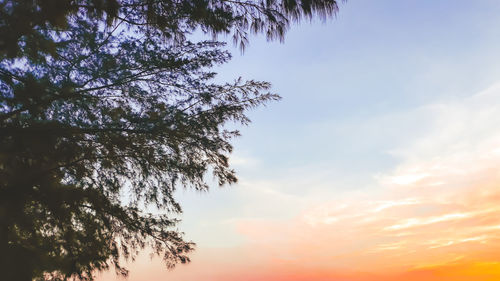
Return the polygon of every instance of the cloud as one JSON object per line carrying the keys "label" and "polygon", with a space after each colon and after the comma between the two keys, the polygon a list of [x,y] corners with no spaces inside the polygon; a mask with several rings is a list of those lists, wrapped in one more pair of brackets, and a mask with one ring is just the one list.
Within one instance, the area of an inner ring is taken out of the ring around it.
{"label": "cloud", "polygon": [[[249,213],[259,213],[256,217],[239,217],[232,214],[224,223],[234,226],[238,234],[245,237],[244,242],[232,247],[200,247],[194,255],[192,264],[167,273],[172,280],[276,280],[297,281],[301,280],[384,281],[400,280],[413,281],[479,281],[500,280],[500,136],[500,83],[478,94],[458,100],[439,102],[385,118],[384,125],[401,120],[411,120],[410,124],[420,124],[417,135],[393,146],[385,152],[399,160],[393,168],[373,176],[372,187],[363,189],[352,187],[355,192],[336,193],[337,197],[331,197],[333,193],[324,191],[333,180],[327,181],[328,170],[318,171],[322,176],[318,187],[310,187],[315,192],[287,193],[287,187],[294,189],[306,188],[314,181],[303,177],[305,173],[295,172],[285,180],[252,181],[247,179],[242,181],[243,194],[252,199]],[[279,215],[272,218],[264,216],[274,208]],[[414,129],[398,127],[402,136]],[[287,211],[294,215],[282,215]]]}
{"label": "cloud", "polygon": [[[480,93],[461,100],[437,103],[419,108],[409,113],[414,118],[420,117],[433,123],[421,124],[427,127],[426,133],[389,151],[391,155],[400,159],[400,163],[387,173],[376,175],[376,186],[365,193],[358,193],[335,200],[328,200],[303,212],[293,220],[278,222],[264,219],[250,222],[239,222],[238,231],[249,238],[254,249],[265,249],[261,263],[278,271],[282,267],[283,280],[302,280],[291,277],[284,272],[294,272],[298,276],[313,276],[312,272],[323,272],[323,277],[334,273],[346,280],[365,280],[359,270],[382,277],[373,280],[391,280],[390,275],[418,276],[440,272],[442,280],[488,280],[471,278],[481,275],[477,268],[486,267],[500,279],[500,269],[496,263],[500,258],[500,191],[500,152],[500,85],[497,84]],[[463,276],[459,278],[452,272],[463,272]],[[265,237],[280,237],[270,241]],[[319,275],[315,279],[302,279],[307,280],[322,280]]]}

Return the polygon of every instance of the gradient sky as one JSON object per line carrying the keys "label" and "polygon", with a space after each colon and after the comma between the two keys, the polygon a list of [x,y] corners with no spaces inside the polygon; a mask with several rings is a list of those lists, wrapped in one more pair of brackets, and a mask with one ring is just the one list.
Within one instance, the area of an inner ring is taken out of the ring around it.
{"label": "gradient sky", "polygon": [[[311,280],[368,281],[406,280],[473,281],[500,280],[500,115],[500,1],[422,0],[351,0],[341,6],[337,17],[324,23],[315,21],[294,26],[288,34],[285,43],[269,42],[260,37],[255,38],[242,56],[235,47],[233,62],[220,68],[219,79],[230,80],[239,77],[269,81],[284,100],[250,112],[253,124],[241,129],[243,136],[236,140],[231,162],[238,172],[240,182],[233,186],[219,188],[215,186],[207,194],[182,189],[176,194],[184,209],[180,228],[198,246],[190,264],[168,271],[157,257],[151,260],[146,253],[129,265],[131,281]],[[99,275],[98,281],[122,280],[110,272]]]}

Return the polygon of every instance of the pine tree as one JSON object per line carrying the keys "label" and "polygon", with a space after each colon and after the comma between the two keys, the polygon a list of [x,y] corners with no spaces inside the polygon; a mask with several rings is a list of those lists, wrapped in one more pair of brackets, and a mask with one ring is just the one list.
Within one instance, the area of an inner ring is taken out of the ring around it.
{"label": "pine tree", "polygon": [[[187,254],[193,249],[193,243],[184,241],[181,234],[175,227],[181,208],[173,197],[174,190],[180,186],[202,190],[209,189],[204,177],[210,170],[221,185],[235,183],[237,179],[228,162],[232,138],[239,135],[238,131],[223,129],[228,122],[248,123],[247,110],[280,97],[268,92],[270,84],[266,82],[239,79],[230,83],[214,83],[213,66],[227,62],[231,58],[223,43],[212,41],[192,42],[188,39],[191,32],[201,30],[214,36],[221,33],[231,33],[236,43],[245,47],[248,32],[265,32],[269,39],[282,38],[291,21],[316,15],[327,16],[337,11],[336,1],[265,1],[79,0],[27,0],[23,1],[1,1],[0,7],[0,268],[5,280],[63,280],[70,277],[82,280],[92,280],[93,272],[113,268],[120,274],[127,275],[127,270],[120,265],[120,258],[132,258],[147,245],[163,256],[168,267],[189,261]],[[152,206],[160,210],[156,214],[146,213],[146,208]]]}

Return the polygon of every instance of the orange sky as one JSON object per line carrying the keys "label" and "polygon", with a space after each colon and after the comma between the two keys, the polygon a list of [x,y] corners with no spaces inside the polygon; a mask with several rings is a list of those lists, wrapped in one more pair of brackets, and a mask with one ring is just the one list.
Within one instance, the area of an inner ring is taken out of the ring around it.
{"label": "orange sky", "polygon": [[[244,243],[235,246],[221,247],[201,247],[193,255],[193,262],[170,271],[164,270],[158,259],[151,261],[143,255],[137,263],[131,265],[131,281],[160,280],[281,280],[285,281],[312,280],[373,281],[402,280],[477,281],[500,280],[500,173],[496,168],[500,161],[500,155],[493,153],[488,156],[480,155],[468,155],[473,158],[482,158],[482,162],[461,163],[454,161],[454,157],[442,157],[413,165],[402,166],[393,173],[379,178],[387,188],[374,193],[354,193],[307,209],[298,216],[290,220],[276,219],[241,219],[233,222],[236,231],[244,237]],[[468,172],[461,172],[452,177],[448,172],[462,169]],[[114,280],[111,274],[99,281]],[[475,168],[466,169],[474,163]]]}

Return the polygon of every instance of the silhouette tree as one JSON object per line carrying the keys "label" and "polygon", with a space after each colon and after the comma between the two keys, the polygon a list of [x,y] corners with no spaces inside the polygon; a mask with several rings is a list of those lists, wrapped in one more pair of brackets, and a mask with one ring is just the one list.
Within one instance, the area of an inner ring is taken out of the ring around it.
{"label": "silhouette tree", "polygon": [[[228,155],[232,149],[230,141],[239,131],[224,129],[228,120],[247,124],[246,110],[280,97],[268,92],[270,85],[266,82],[237,80],[231,83],[214,83],[212,66],[227,62],[230,58],[222,43],[213,41],[192,42],[187,39],[190,33],[197,30],[213,34],[230,33],[242,49],[248,41],[247,32],[264,32],[269,39],[282,38],[291,21],[316,15],[325,17],[336,12],[337,6],[334,0],[282,1],[252,1],[92,0],[21,0],[0,2],[0,269],[5,280],[65,280],[69,278],[93,280],[93,272],[114,267],[118,274],[127,275],[127,270],[120,265],[120,258],[132,258],[147,245],[163,256],[168,267],[189,261],[187,254],[193,249],[193,243],[184,241],[180,232],[175,227],[181,208],[172,196],[175,188],[181,186],[202,190],[209,189],[204,179],[209,170],[221,185],[236,182],[235,172],[228,166]],[[154,215],[146,211],[150,206],[159,210]]]}

